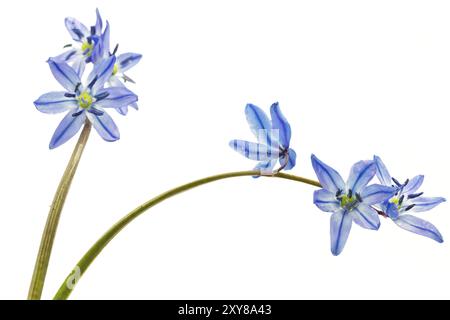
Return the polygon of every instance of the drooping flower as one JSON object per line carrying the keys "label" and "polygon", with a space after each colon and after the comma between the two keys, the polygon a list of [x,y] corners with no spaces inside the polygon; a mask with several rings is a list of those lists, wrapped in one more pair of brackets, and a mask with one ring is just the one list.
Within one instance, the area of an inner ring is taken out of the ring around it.
{"label": "drooping flower", "polygon": [[413,212],[424,212],[432,209],[447,199],[440,197],[423,197],[424,192],[418,192],[424,180],[424,175],[417,175],[411,179],[407,179],[404,183],[400,183],[397,179],[392,177],[379,156],[373,156],[377,167],[377,176],[381,183],[386,186],[391,185],[395,190],[395,195],[379,205],[380,210],[398,226],[406,230],[432,239],[440,243],[443,243],[443,237],[435,226],[429,222],[409,214]]}
{"label": "drooping flower", "polygon": [[271,122],[266,114],[258,107],[252,104],[248,104],[245,109],[245,114],[251,130],[258,140],[258,143],[241,140],[232,140],[229,144],[231,148],[249,159],[259,161],[254,170],[262,172],[264,174],[272,174],[275,166],[279,160],[280,168],[275,171],[290,170],[296,165],[296,152],[290,147],[291,133],[291,128],[287,120],[282,113],[278,103],[274,103],[270,108],[271,118]]}
{"label": "drooping flower", "polygon": [[[118,87],[125,86],[125,82],[136,83],[124,73],[133,67],[141,60],[142,56],[141,54],[133,53],[124,53],[117,56],[116,64],[114,66],[113,71],[109,79],[108,78],[107,84],[112,87]],[[110,27],[108,21],[106,27],[101,39],[102,59],[106,59],[113,55],[117,55],[118,47],[117,44],[112,52],[110,50]],[[128,106],[123,107],[115,109],[121,114],[125,116],[128,112]],[[130,106],[137,110],[139,109],[137,103],[132,103]]]}
{"label": "drooping flower", "polygon": [[37,109],[44,113],[59,113],[68,111],[66,115],[57,128],[50,142],[50,149],[56,148],[66,142],[77,133],[87,119],[91,122],[93,126],[102,138],[107,141],[115,141],[120,138],[119,131],[113,120],[106,112],[103,108],[116,108],[129,105],[139,100],[136,95],[124,87],[114,87],[104,88],[104,84],[112,73],[116,60],[115,55],[96,65],[90,74],[87,79],[87,85],[82,84],[80,78],[74,69],[64,62],[58,62],[50,58],[48,64],[55,78],[67,91],[50,92],[43,95],[37,100],[34,103]]}
{"label": "drooping flower", "polygon": [[86,64],[90,62],[96,63],[100,59],[102,58],[104,50],[101,40],[102,40],[102,34],[103,22],[98,9],[96,11],[97,20],[96,24],[89,29],[82,23],[76,19],[68,16],[65,20],[65,25],[76,45],[75,46],[71,44],[64,46],[70,48],[70,49],[63,53],[53,58],[54,61],[68,63],[72,65],[79,77],[81,77],[85,69]]}
{"label": "drooping flower", "polygon": [[313,167],[323,189],[314,192],[314,204],[323,211],[332,213],[330,224],[331,248],[332,255],[339,255],[343,250],[349,235],[351,228],[353,222],[366,229],[374,230],[378,230],[380,226],[380,221],[377,210],[373,206],[380,203],[393,196],[396,190],[393,187],[376,184],[368,185],[376,173],[376,166],[374,161],[360,161],[353,165],[346,184],[337,171],[324,163],[313,154],[311,157]]}

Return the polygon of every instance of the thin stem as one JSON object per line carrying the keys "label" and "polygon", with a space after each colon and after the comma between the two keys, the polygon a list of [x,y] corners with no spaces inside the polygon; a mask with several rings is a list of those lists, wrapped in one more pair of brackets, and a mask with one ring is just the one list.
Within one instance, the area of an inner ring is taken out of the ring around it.
{"label": "thin stem", "polygon": [[141,205],[132,211],[120,220],[107,231],[89,250],[82,258],[77,265],[62,284],[54,297],[55,300],[63,300],[68,298],[80,278],[95,259],[106,246],[124,227],[147,210],[156,205],[176,195],[199,186],[223,179],[246,176],[261,176],[273,178],[280,178],[299,182],[318,187],[322,187],[319,182],[297,176],[281,173],[277,173],[270,176],[263,176],[260,171],[242,171],[240,172],[234,172],[216,175],[194,181],[180,186],[165,192]]}
{"label": "thin stem", "polygon": [[53,199],[48,216],[44,231],[42,237],[29,290],[28,297],[29,300],[39,300],[41,297],[48,267],[52,249],[61,213],[69,190],[91,130],[91,123],[87,120],[83,129],[62,177]]}

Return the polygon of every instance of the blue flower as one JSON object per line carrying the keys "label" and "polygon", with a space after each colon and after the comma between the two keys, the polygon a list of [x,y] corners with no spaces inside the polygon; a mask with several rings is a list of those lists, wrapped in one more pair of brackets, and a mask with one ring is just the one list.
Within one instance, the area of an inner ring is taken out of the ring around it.
{"label": "blue flower", "polygon": [[66,142],[77,133],[87,119],[91,122],[93,126],[102,138],[107,141],[115,141],[120,138],[119,131],[112,118],[105,112],[104,108],[117,108],[129,105],[139,100],[136,95],[124,87],[114,87],[104,88],[104,84],[112,73],[116,60],[115,56],[111,57],[96,65],[88,77],[86,86],[82,84],[80,78],[74,69],[64,62],[58,62],[50,58],[48,64],[56,80],[64,87],[66,91],[49,92],[43,95],[34,103],[37,109],[42,112],[52,114],[68,111],[66,115],[55,131],[50,143],[50,149],[56,148]]}
{"label": "blue flower", "polygon": [[391,185],[395,188],[395,194],[380,205],[382,212],[393,221],[398,226],[406,230],[432,239],[440,243],[443,243],[443,237],[435,226],[424,220],[407,213],[409,212],[424,212],[432,209],[447,199],[440,197],[423,197],[423,192],[418,192],[424,180],[424,175],[418,175],[411,179],[406,180],[403,184],[396,179],[392,178],[385,165],[377,155],[373,157],[377,167],[377,176],[381,183],[386,186]]}
{"label": "blue flower", "polygon": [[257,143],[240,140],[232,140],[229,144],[231,148],[249,159],[259,161],[254,170],[260,171],[264,174],[273,174],[273,169],[279,160],[281,167],[274,172],[278,172],[284,169],[289,170],[295,166],[296,162],[296,154],[294,150],[290,148],[291,128],[288,122],[281,111],[278,103],[274,103],[270,109],[272,121],[270,121],[266,114],[258,107],[249,103],[245,109],[246,117],[252,132],[256,137],[258,141]]}
{"label": "blue flower", "polygon": [[314,204],[323,211],[332,213],[330,226],[331,244],[331,253],[336,256],[340,254],[344,248],[353,222],[366,229],[374,230],[378,230],[380,226],[380,221],[377,210],[373,206],[380,203],[393,196],[396,190],[393,187],[374,184],[367,186],[376,174],[376,166],[374,161],[360,161],[353,165],[346,184],[337,171],[324,163],[313,154],[311,157],[313,167],[323,189],[314,192]]}
{"label": "blue flower", "polygon": [[96,24],[89,29],[85,25],[74,18],[68,16],[65,20],[66,27],[72,38],[79,46],[75,47],[70,44],[64,47],[70,47],[69,50],[53,58],[54,61],[61,62],[71,63],[79,77],[81,77],[85,69],[86,64],[90,62],[96,63],[100,59],[102,58],[104,50],[101,40],[102,40],[102,34],[103,22],[98,9],[96,11],[97,19]]}
{"label": "blue flower", "polygon": [[[142,56],[141,54],[133,53],[124,53],[117,56],[116,65],[115,63],[113,71],[107,82],[108,85],[112,87],[125,87],[124,83],[127,82],[136,83],[124,73],[133,67],[141,60]],[[117,44],[112,52],[110,52],[110,29],[108,21],[106,27],[101,39],[102,56],[103,59],[107,59],[112,55],[116,55],[118,48]],[[115,109],[121,114],[125,116],[128,112],[128,106],[123,107]],[[130,106],[137,110],[139,109],[137,103],[132,103]]]}

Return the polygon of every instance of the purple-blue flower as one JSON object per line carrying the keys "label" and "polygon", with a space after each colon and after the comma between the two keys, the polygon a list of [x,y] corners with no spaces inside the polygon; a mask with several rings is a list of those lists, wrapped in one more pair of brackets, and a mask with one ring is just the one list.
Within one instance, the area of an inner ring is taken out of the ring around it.
{"label": "purple-blue flower", "polygon": [[104,84],[109,78],[113,71],[116,60],[115,56],[112,56],[95,66],[87,79],[86,85],[83,85],[77,72],[65,62],[58,62],[53,59],[48,60],[49,67],[57,81],[64,87],[65,91],[58,91],[46,93],[33,103],[40,112],[52,114],[55,113],[68,112],[57,128],[51,140],[49,147],[52,149],[61,145],[67,141],[77,133],[87,119],[91,122],[93,126],[102,138],[107,141],[117,141],[120,137],[119,131],[113,120],[106,112],[103,108],[118,108],[130,105],[139,99],[136,95],[124,87],[114,87],[104,88]]}
{"label": "purple-blue flower", "polygon": [[271,121],[267,116],[260,108],[252,104],[248,104],[245,109],[245,114],[251,130],[257,139],[258,143],[241,140],[232,140],[229,144],[231,148],[249,159],[259,161],[254,170],[260,171],[264,174],[272,174],[274,168],[279,160],[280,168],[275,171],[278,172],[284,169],[289,170],[295,166],[296,162],[296,152],[290,147],[291,133],[291,128],[287,120],[282,113],[278,103],[275,103],[270,107]]}
{"label": "purple-blue flower", "polygon": [[373,206],[380,203],[390,198],[394,195],[395,191],[393,187],[376,184],[368,185],[376,173],[376,166],[374,161],[362,161],[355,163],[351,169],[349,177],[346,184],[337,171],[321,161],[314,154],[311,157],[313,167],[323,189],[314,192],[314,204],[323,211],[332,213],[330,225],[331,247],[332,254],[336,256],[340,254],[344,248],[350,232],[351,228],[353,222],[366,229],[374,230],[378,230],[380,226],[380,219],[377,211]]}
{"label": "purple-blue flower", "polygon": [[91,62],[96,63],[102,58],[104,50],[102,42],[102,34],[103,22],[98,9],[96,11],[97,19],[96,24],[89,28],[75,18],[69,17],[65,18],[65,25],[72,38],[76,43],[75,47],[71,44],[65,46],[71,49],[53,58],[53,61],[70,63],[75,70],[77,74],[81,77],[85,69],[86,64]]}
{"label": "purple-blue flower", "polygon": [[418,175],[401,183],[397,179],[392,177],[380,157],[374,155],[374,159],[377,169],[377,176],[381,183],[386,186],[392,186],[395,190],[395,194],[384,202],[380,204],[379,209],[398,226],[406,230],[432,239],[440,243],[443,243],[443,238],[438,229],[432,224],[424,220],[409,214],[413,212],[424,212],[432,209],[447,199],[440,197],[423,197],[424,193],[418,191],[424,180],[424,175]]}

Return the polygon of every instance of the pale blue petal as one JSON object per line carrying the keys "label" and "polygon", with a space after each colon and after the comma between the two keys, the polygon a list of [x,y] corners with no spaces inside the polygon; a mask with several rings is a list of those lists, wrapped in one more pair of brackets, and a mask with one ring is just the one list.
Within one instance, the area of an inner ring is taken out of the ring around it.
{"label": "pale blue petal", "polygon": [[372,205],[379,204],[389,199],[395,195],[396,189],[392,187],[384,185],[374,184],[363,189],[360,195],[363,200],[364,204]]}
{"label": "pale blue petal", "polygon": [[96,96],[100,96],[103,94],[107,94],[107,97],[96,102],[95,104],[104,108],[121,108],[129,106],[131,104],[136,102],[139,98],[132,92],[124,87],[110,87],[101,90],[97,92]]}
{"label": "pale blue petal", "polygon": [[75,97],[65,97],[66,92],[49,92],[39,97],[34,103],[37,109],[41,112],[51,114],[60,113],[68,110],[69,109],[73,109],[78,107],[78,103]]}
{"label": "pale blue petal", "polygon": [[103,22],[98,8],[96,10],[96,20],[95,31],[97,35],[100,35],[102,31],[103,26]]}
{"label": "pale blue petal", "polygon": [[366,229],[374,230],[378,230],[380,226],[380,221],[379,216],[377,211],[368,205],[361,203],[355,208],[350,212],[354,222],[360,226]]}
{"label": "pale blue petal", "polygon": [[110,52],[110,26],[108,21],[107,20],[105,30],[101,37],[101,41],[102,40],[100,44],[101,46],[101,57],[106,58],[109,56]]}
{"label": "pale blue petal", "polygon": [[398,207],[396,204],[388,202],[386,208],[386,212],[385,212],[388,216],[390,218],[394,220],[398,218],[399,216],[399,212]]}
{"label": "pale blue petal", "polygon": [[107,80],[108,81],[112,74],[116,60],[116,56],[112,56],[106,59],[105,59],[94,66],[94,68],[88,77],[87,84],[94,83],[92,87],[92,92],[97,95],[98,90],[102,89]]}
{"label": "pale blue petal", "polygon": [[85,122],[86,117],[84,112],[83,112],[77,116],[73,116],[74,112],[70,111],[63,119],[56,129],[49,146],[50,149],[53,149],[65,143],[77,133]]}
{"label": "pale blue petal", "polygon": [[348,189],[351,189],[355,193],[360,193],[367,184],[372,180],[376,173],[376,166],[374,161],[359,161],[352,166],[349,177],[347,183]]}
{"label": "pale blue petal", "polygon": [[346,212],[340,212],[342,211],[334,213],[331,217],[330,222],[331,249],[332,254],[336,256],[340,254],[344,248],[348,238],[351,229],[352,223],[352,219],[351,215]]}
{"label": "pale blue petal", "polygon": [[78,49],[71,49],[59,55],[52,58],[55,61],[60,62],[64,62],[68,63],[72,61],[77,57],[81,57],[80,56]]}
{"label": "pale blue petal", "polygon": [[141,60],[142,56],[141,54],[133,53],[125,53],[118,56],[117,61],[119,68],[121,72],[124,72],[128,70],[134,66]]}
{"label": "pale blue petal", "polygon": [[428,222],[419,218],[415,217],[411,215],[401,215],[398,219],[394,221],[398,226],[408,231],[430,238],[440,243],[444,242],[443,241],[443,237],[435,226]]}
{"label": "pale blue petal", "polygon": [[87,115],[93,126],[101,137],[106,141],[110,142],[115,141],[120,139],[120,134],[118,129],[112,118],[105,111],[102,115],[95,115],[89,112]]}
{"label": "pale blue petal", "polygon": [[381,158],[375,155],[374,157],[374,161],[376,166],[376,174],[381,183],[387,186],[391,186],[392,184],[392,179],[387,168],[381,159]]}
{"label": "pale blue petal", "polygon": [[336,198],[335,194],[329,191],[324,189],[322,189],[314,191],[313,201],[316,206],[323,211],[328,212],[336,212],[340,210],[341,209],[340,204],[340,203]]}
{"label": "pale blue petal", "polygon": [[48,61],[48,63],[52,73],[57,81],[67,90],[72,93],[78,87],[80,83],[80,79],[75,70],[66,63],[64,62],[56,62],[51,57]]}
{"label": "pale blue petal", "polygon": [[90,33],[87,27],[76,19],[71,17],[69,17],[65,19],[65,23],[66,27],[70,34],[73,39],[74,40],[78,42],[83,42],[90,34]]}
{"label": "pale blue petal", "polygon": [[247,104],[245,111],[246,118],[251,130],[260,143],[271,145],[271,140],[270,138],[271,134],[271,123],[266,114],[258,107],[252,104]]}
{"label": "pale blue petal", "polygon": [[[290,170],[294,168],[296,164],[296,160],[297,156],[295,151],[293,149],[289,149],[288,152],[288,157],[284,156],[280,157],[280,164],[283,168],[284,165],[284,170]],[[288,160],[288,162],[286,165],[286,161]]]}
{"label": "pale blue petal", "polygon": [[116,108],[115,110],[120,114],[124,116],[128,114],[128,107],[122,107],[120,108]]}
{"label": "pale blue petal", "polygon": [[409,202],[416,205],[411,209],[411,211],[416,212],[422,212],[427,211],[432,209],[438,205],[446,201],[446,199],[441,197],[420,197],[418,198],[409,200],[411,201]]}
{"label": "pale blue petal", "polygon": [[278,102],[272,105],[270,109],[272,121],[272,128],[275,130],[279,130],[279,140],[280,144],[284,149],[288,149],[290,144],[291,136],[291,129],[290,125],[287,120],[282,113],[280,108]]}
{"label": "pale blue petal", "polygon": [[320,160],[313,154],[311,158],[313,168],[323,188],[335,194],[338,191],[343,191],[345,188],[345,184],[342,178],[337,171],[332,168],[324,163]]}
{"label": "pale blue petal", "polygon": [[407,185],[403,188],[403,192],[402,193],[407,195],[408,194],[412,194],[416,192],[421,186],[422,185],[424,180],[424,176],[422,175],[417,175],[409,181]]}
{"label": "pale blue petal", "polygon": [[269,149],[267,146],[259,143],[255,143],[241,140],[233,140],[228,144],[232,149],[251,160],[264,161],[272,160],[274,159],[278,159],[278,151]]}
{"label": "pale blue petal", "polygon": [[85,59],[82,56],[78,58],[73,62],[73,68],[79,77],[81,79],[84,73],[86,65]]}

